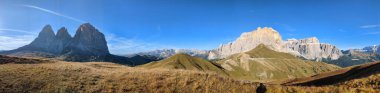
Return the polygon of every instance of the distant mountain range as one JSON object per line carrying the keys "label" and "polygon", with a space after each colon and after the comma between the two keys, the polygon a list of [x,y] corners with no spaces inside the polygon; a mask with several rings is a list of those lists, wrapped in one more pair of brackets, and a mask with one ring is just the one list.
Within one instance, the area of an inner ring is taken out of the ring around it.
{"label": "distant mountain range", "polygon": [[314,37],[303,39],[289,39],[286,41],[283,40],[279,32],[269,27],[260,27],[253,31],[244,33],[233,42],[227,44],[223,44],[212,50],[181,49],[167,49],[144,52],[128,55],[126,57],[113,55],[109,52],[104,34],[89,23],[86,23],[79,26],[74,37],[70,35],[65,27],[60,28],[55,35],[50,25],[46,25],[39,34],[38,37],[29,44],[14,50],[6,51],[0,51],[0,54],[23,57],[39,57],[59,59],[69,61],[106,61],[132,65],[138,65],[147,63],[151,61],[155,61],[170,57],[176,54],[182,53],[210,60],[219,60],[224,59],[232,55],[247,52],[257,47],[258,45],[263,44],[272,50],[291,54],[308,60],[321,61],[344,67],[380,60],[380,46],[371,46],[360,49],[353,49],[341,51],[333,45],[320,43],[318,39]]}
{"label": "distant mountain range", "polygon": [[104,34],[99,31],[93,26],[89,23],[84,23],[78,28],[74,37],[70,35],[65,27],[60,28],[56,35],[50,25],[46,25],[39,34],[38,37],[29,44],[14,50],[6,51],[1,52],[0,54],[7,55],[23,57],[44,57],[64,60],[69,61],[81,61],[79,62],[88,61],[105,61],[118,63],[132,65],[137,65],[146,63],[154,60],[154,58],[150,59],[149,57],[145,58],[147,56],[138,56],[129,58],[110,54],[108,48],[106,40]]}
{"label": "distant mountain range", "polygon": [[162,59],[180,53],[190,54],[189,55],[203,58],[211,60],[217,59],[222,59],[234,54],[239,53],[246,52],[256,47],[257,45],[262,44],[266,45],[269,48],[276,51],[288,53],[309,60],[318,61],[322,61],[328,63],[337,65],[343,67],[352,66],[375,61],[380,60],[380,51],[379,46],[370,46],[359,49],[340,50],[336,46],[319,42],[319,40],[315,37],[308,38],[304,39],[288,39],[287,41],[283,41],[280,35],[277,31],[272,28],[267,27],[261,28],[260,27],[255,30],[251,32],[245,32],[235,41],[227,44],[223,44],[219,47],[215,49],[211,50],[199,50],[177,49],[169,49],[157,50],[146,52],[137,53],[132,55],[143,55],[155,57]]}
{"label": "distant mountain range", "polygon": [[267,46],[271,49],[276,51],[289,53],[306,59],[313,60],[321,61],[323,59],[331,59],[335,60],[344,55],[342,53],[337,47],[329,44],[320,43],[318,39],[315,37],[297,40],[298,39],[288,39],[287,41],[283,41],[281,35],[277,31],[272,28],[266,27],[260,27],[255,30],[251,32],[247,32],[243,33],[240,37],[238,37],[236,41],[227,44],[223,44],[219,47],[215,49],[211,50],[187,50],[183,49],[182,51],[187,51],[185,52],[175,52],[178,51],[174,49],[158,50],[148,52],[136,53],[139,55],[149,55],[153,56],[166,58],[177,53],[185,53],[191,55],[209,59],[222,59],[234,54],[239,53],[246,52],[253,49],[260,44],[263,44]]}
{"label": "distant mountain range", "polygon": [[380,55],[379,46],[370,46],[360,49],[355,49],[343,50],[343,56],[336,60],[326,59],[322,60],[328,63],[338,65],[342,67],[346,67],[356,65],[358,65],[371,62],[379,61],[380,59]]}
{"label": "distant mountain range", "polygon": [[187,54],[193,56],[199,57],[202,58],[207,59],[209,51],[205,50],[189,49],[164,49],[160,50],[157,50],[145,52],[135,53],[137,54],[125,55],[129,57],[139,55],[143,56],[141,55],[143,55],[156,57],[160,59],[162,59],[170,57],[176,54]]}

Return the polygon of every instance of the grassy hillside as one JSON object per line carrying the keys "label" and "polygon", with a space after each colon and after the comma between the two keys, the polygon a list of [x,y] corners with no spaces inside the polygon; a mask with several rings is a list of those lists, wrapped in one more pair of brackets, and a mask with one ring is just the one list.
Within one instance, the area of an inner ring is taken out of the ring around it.
{"label": "grassy hillside", "polygon": [[373,62],[353,67],[350,67],[334,71],[323,73],[310,77],[301,78],[297,79],[291,80],[283,84],[283,85],[287,85],[286,86],[276,85],[268,87],[269,88],[269,92],[299,92],[320,93],[324,92],[335,93],[379,93],[380,91],[380,62]]}
{"label": "grassy hillside", "polygon": [[[354,79],[367,78],[371,75],[375,75],[376,78],[376,74],[380,74],[380,62],[371,62],[373,63],[369,63],[357,66],[351,67],[346,68],[330,72],[318,74],[311,77],[300,78],[293,80],[290,81],[284,84],[289,85],[303,85],[312,86],[310,85],[316,86],[327,85],[338,84],[344,82],[350,83],[349,81]],[[376,81],[378,82],[372,82],[375,83],[380,83],[380,81]]]}
{"label": "grassy hillside", "polygon": [[[89,93],[96,92],[107,93],[122,92],[167,93],[232,93],[255,93],[258,83],[246,81],[237,80],[211,73],[206,73],[202,71],[194,70],[164,69],[148,69],[136,67],[130,67],[113,63],[97,62],[69,62],[48,60],[30,59],[0,56],[0,84],[0,93],[41,92],[47,93],[66,92],[80,92]],[[329,93],[333,92],[350,93],[359,93],[357,92],[374,93],[379,92],[379,86],[380,74],[372,74],[372,75],[330,85],[314,87],[304,86],[295,86],[267,85],[267,93]]]}
{"label": "grassy hillside", "polygon": [[29,64],[44,63],[51,62],[53,61],[47,60],[46,60],[35,58],[24,58],[12,57],[1,55],[0,56],[0,64],[5,64],[9,63],[18,64]]}
{"label": "grassy hillside", "polygon": [[47,62],[49,63],[27,64],[16,64],[12,63],[4,64],[0,64],[0,93],[25,92],[43,92],[47,93],[66,92],[83,92],[87,93],[96,92],[145,92],[149,93],[154,92],[166,93],[171,92],[193,92],[198,93],[211,92],[215,93],[228,92],[235,92],[240,93],[245,92],[254,91],[257,84],[248,82],[234,80],[226,77],[220,77],[220,75],[201,72],[184,70],[172,70],[158,69],[150,70],[141,68],[131,67],[111,63],[95,62],[82,63],[76,62]]}
{"label": "grassy hillside", "polygon": [[219,74],[226,75],[223,68],[219,66],[219,65],[201,58],[195,57],[185,54],[177,54],[165,59],[160,61],[154,62],[149,63],[138,67],[141,67],[151,69],[157,68],[172,69],[176,69],[191,70],[209,72],[214,72]]}
{"label": "grassy hillside", "polygon": [[225,71],[231,75],[229,76],[239,79],[258,81],[263,82],[276,81],[291,78],[305,77],[314,75],[319,73],[331,71],[339,69],[340,67],[333,65],[328,64],[321,62],[315,62],[303,60],[290,54],[279,52],[274,51],[266,47],[265,45],[261,44],[254,49],[250,51],[233,55],[225,59],[219,61],[216,63],[222,64],[220,65],[228,71]]}

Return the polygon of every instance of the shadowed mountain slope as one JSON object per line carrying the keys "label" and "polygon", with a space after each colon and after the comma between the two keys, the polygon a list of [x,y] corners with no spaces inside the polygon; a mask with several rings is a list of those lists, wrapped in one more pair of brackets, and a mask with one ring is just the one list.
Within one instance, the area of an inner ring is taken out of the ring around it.
{"label": "shadowed mountain slope", "polygon": [[369,76],[375,75],[376,78],[377,76],[377,82],[380,78],[378,74],[380,74],[380,62],[371,62],[373,63],[369,63],[357,66],[350,67],[334,71],[330,72],[323,73],[310,77],[300,78],[288,81],[289,82],[284,83],[284,85],[294,85],[313,86],[318,86],[325,85],[338,84],[343,82],[350,83],[353,79],[369,78]]}

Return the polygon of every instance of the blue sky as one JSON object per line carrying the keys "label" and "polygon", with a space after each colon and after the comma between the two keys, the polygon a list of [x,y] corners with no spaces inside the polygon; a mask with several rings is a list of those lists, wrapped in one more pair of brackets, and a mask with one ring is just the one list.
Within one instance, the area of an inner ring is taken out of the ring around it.
{"label": "blue sky", "polygon": [[291,38],[301,39],[314,36],[319,38],[321,42],[328,43],[335,45],[340,49],[359,48],[367,46],[380,44],[380,0],[0,0],[0,50],[5,50],[14,49],[29,43],[35,38],[44,25],[51,24],[55,31],[63,26],[67,27],[72,36],[80,24],[87,22],[91,23],[106,35],[106,36],[111,53],[120,54],[126,54],[165,48],[206,49],[212,49],[217,47],[221,44],[233,41],[243,32],[247,32],[263,26],[272,27],[280,32],[284,40]]}

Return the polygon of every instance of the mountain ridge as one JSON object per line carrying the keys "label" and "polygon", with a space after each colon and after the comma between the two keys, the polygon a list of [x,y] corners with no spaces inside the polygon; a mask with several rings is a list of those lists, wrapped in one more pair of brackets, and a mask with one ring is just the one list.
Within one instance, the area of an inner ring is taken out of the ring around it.
{"label": "mountain ridge", "polygon": [[305,77],[317,74],[323,72],[336,70],[341,68],[338,66],[332,65],[322,62],[316,62],[304,60],[291,54],[283,52],[278,52],[269,48],[263,44],[259,44],[256,48],[249,51],[232,55],[224,59],[216,61],[219,64],[224,68],[225,68],[227,73],[231,76],[235,78],[247,80],[255,80],[259,82],[263,82],[276,81],[290,78]]}
{"label": "mountain ridge", "polygon": [[245,32],[233,42],[231,42],[227,44],[223,44],[219,47],[211,51],[208,58],[211,59],[217,59],[224,58],[228,56],[233,54],[245,52],[250,50],[253,49],[260,44],[263,44],[269,47],[270,49],[281,52],[286,52],[297,56],[301,56],[307,59],[321,61],[323,57],[324,58],[330,58],[334,60],[339,58],[342,54],[340,50],[336,47],[332,45],[320,43],[318,39],[315,37],[297,40],[298,39],[288,39],[287,41],[283,41],[281,36],[279,32],[270,27],[258,27],[257,29],[250,32]]}
{"label": "mountain ridge", "polygon": [[[255,48],[258,44],[263,44],[269,47],[270,49],[281,52],[286,52],[298,56],[303,57],[306,59],[311,60],[322,61],[322,59],[330,59],[335,60],[343,55],[341,51],[336,46],[329,44],[322,43],[315,37],[307,38],[298,40],[293,38],[294,39],[289,39],[285,41],[282,38],[279,32],[269,27],[258,27],[257,29],[250,32],[245,32],[240,35],[235,41],[225,44],[221,44],[218,48],[210,50],[192,50],[182,49],[183,50],[189,52],[182,52],[194,56],[205,58],[211,60],[215,60],[222,59],[231,55],[238,53],[246,52],[250,50]],[[154,56],[162,58],[166,58],[173,55],[181,52],[176,52],[176,51],[181,49],[164,49],[162,50],[157,50],[137,53],[133,55],[147,55]]]}
{"label": "mountain ridge", "polygon": [[[102,61],[113,62],[123,64],[127,64],[133,66],[137,65],[144,64],[151,61],[155,61],[155,59],[142,56],[138,56],[130,58],[119,56],[114,55],[110,54],[104,34],[97,29],[89,23],[84,23],[79,26],[74,37],[70,35],[65,27],[61,27],[57,32],[56,35],[50,25],[45,25],[41,31],[36,39],[35,39],[29,44],[13,50],[5,51],[0,52],[0,54],[13,56],[24,57],[39,57],[57,59],[68,61],[76,61],[80,62],[91,61]],[[136,60],[142,61],[137,63]]]}

